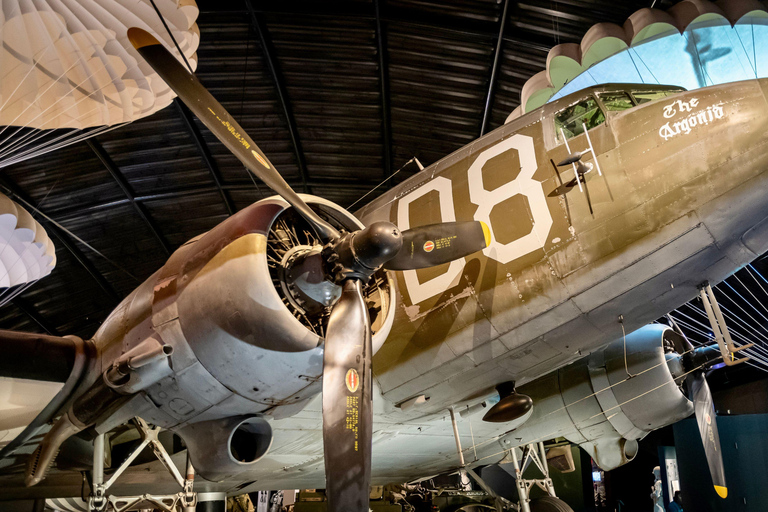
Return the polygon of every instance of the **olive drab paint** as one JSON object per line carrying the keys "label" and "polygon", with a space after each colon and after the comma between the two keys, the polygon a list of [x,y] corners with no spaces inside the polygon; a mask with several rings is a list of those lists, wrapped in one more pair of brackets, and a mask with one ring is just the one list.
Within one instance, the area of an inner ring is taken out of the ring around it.
{"label": "olive drab paint", "polygon": [[[480,348],[497,354],[509,377],[520,378],[527,363],[516,364],[511,359],[517,348],[532,343],[540,357],[529,356],[532,365],[562,365],[576,358],[579,352],[609,341],[606,333],[620,311],[591,321],[597,310],[607,310],[610,301],[637,288],[632,278],[616,277],[620,283],[582,301],[572,299],[623,269],[668,247],[680,260],[664,258],[671,266],[634,271],[637,285],[694,257],[717,240],[703,224],[721,221],[701,218],[698,230],[681,224],[697,225],[698,210],[721,194],[759,175],[768,165],[766,154],[757,150],[766,132],[765,116],[747,115],[765,104],[764,81],[755,80],[687,92],[671,87],[624,85],[599,86],[570,95],[503,126],[431,166],[357,213],[364,223],[376,218],[393,221],[402,229],[436,222],[480,220],[490,227],[491,243],[482,252],[437,268],[397,273],[400,302],[391,334],[374,359],[374,371],[385,397],[395,402],[439,385],[445,364],[455,364],[459,374],[475,366]],[[573,152],[585,152],[581,162],[596,165],[584,176],[595,215],[590,214],[585,194],[576,186],[559,195],[556,189],[574,178],[575,165],[555,166]],[[625,111],[608,111],[600,96],[623,91],[633,102]],[[601,115],[584,107],[585,119],[563,120],[557,115],[584,101],[599,107]],[[670,302],[670,310],[684,301],[667,292],[669,283],[655,295],[644,294],[642,301]],[[660,316],[655,312],[631,315],[633,309],[647,309],[634,302],[622,310],[645,323]],[[562,335],[546,334],[571,322],[571,343]],[[631,256],[637,243],[650,247]],[[568,132],[558,132],[562,122],[570,122]],[[684,250],[671,249],[678,242]],[[584,121],[587,133],[578,125]]]}

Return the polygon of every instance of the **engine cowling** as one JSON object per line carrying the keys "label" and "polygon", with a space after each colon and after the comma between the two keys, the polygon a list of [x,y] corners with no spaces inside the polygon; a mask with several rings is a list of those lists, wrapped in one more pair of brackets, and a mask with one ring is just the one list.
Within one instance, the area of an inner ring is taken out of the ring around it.
{"label": "engine cowling", "polygon": [[611,470],[632,460],[638,451],[638,441],[651,431],[668,425],[687,417],[693,413],[693,406],[680,389],[670,368],[676,368],[677,357],[668,357],[664,345],[675,332],[661,324],[650,324],[626,336],[626,341],[622,338],[578,361],[518,388],[518,392],[531,396],[534,405],[532,413],[516,422],[519,426],[505,439],[517,445],[559,437],[563,437],[585,449],[602,469]]}
{"label": "engine cowling", "polygon": [[[150,398],[131,400],[93,419],[100,431],[106,431],[136,415],[153,424],[178,432],[188,444],[192,458],[212,440],[201,426],[260,413],[265,419],[291,416],[322,390],[323,334],[328,311],[326,306],[310,307],[309,299],[333,298],[333,286],[322,283],[321,269],[311,266],[311,258],[296,258],[303,264],[291,267],[292,257],[301,251],[317,250],[311,228],[281,198],[270,198],[251,205],[178,249],[164,266],[119,305],[93,338],[105,367],[151,338],[169,348],[171,374],[139,392]],[[384,271],[374,275],[366,288],[366,300],[373,323],[373,352],[384,343],[394,320],[394,284]],[[338,229],[357,230],[363,226],[357,219],[334,203],[307,195],[305,201]],[[201,462],[200,475],[213,480],[247,466]],[[217,449],[229,454],[222,444]]]}
{"label": "engine cowling", "polygon": [[273,438],[271,426],[267,420],[258,416],[239,416],[221,419],[194,423],[178,431],[179,435],[186,441],[194,469],[209,480],[220,481],[245,471],[251,467],[267,453]]}
{"label": "engine cowling", "polygon": [[[283,266],[289,264],[296,247],[307,247],[316,241],[302,219],[280,198],[263,200],[252,207],[255,220],[250,226],[250,232],[239,237],[224,247],[200,269],[177,297],[176,306],[183,335],[199,361],[223,386],[250,400],[272,405],[287,405],[319,392],[319,380],[322,374],[322,339],[327,315],[321,308],[309,313],[309,308],[302,310],[301,295],[291,289],[293,282],[287,282]],[[378,278],[382,286],[371,291],[381,311],[374,311],[374,351],[382,344],[388,333],[394,314],[390,299],[392,284],[383,272]],[[330,221],[345,229],[359,229],[363,224],[336,205],[318,198],[306,197],[307,202],[315,207]],[[314,382],[314,389],[305,389]],[[206,243],[205,236],[198,243]]]}

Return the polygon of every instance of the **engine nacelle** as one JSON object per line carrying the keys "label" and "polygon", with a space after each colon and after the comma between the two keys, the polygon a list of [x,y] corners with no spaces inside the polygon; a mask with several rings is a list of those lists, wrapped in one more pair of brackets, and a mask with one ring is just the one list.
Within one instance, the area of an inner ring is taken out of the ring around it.
{"label": "engine nacelle", "polygon": [[638,450],[637,442],[651,431],[668,425],[687,417],[693,413],[693,406],[676,383],[670,367],[675,365],[676,358],[667,359],[664,348],[664,339],[676,335],[668,327],[658,324],[650,324],[626,336],[626,343],[622,338],[578,361],[518,388],[518,392],[531,396],[534,404],[532,414],[517,421],[520,425],[507,437],[516,444],[524,444],[562,436],[585,449],[603,470],[614,469],[633,459]]}
{"label": "engine nacelle", "polygon": [[[158,374],[160,380],[146,388],[133,386],[138,395],[92,419],[99,431],[106,431],[136,415],[150,423],[178,432],[187,442],[196,467],[204,478],[217,479],[247,469],[247,463],[231,461],[232,452],[223,446],[248,438],[240,433],[221,440],[218,435],[199,434],[213,425],[226,425],[243,415],[264,414],[264,418],[292,416],[321,391],[324,323],[328,317],[327,304],[311,309],[306,297],[333,297],[335,284],[324,282],[324,275],[310,265],[297,266],[291,276],[285,272],[297,250],[317,250],[317,241],[307,223],[281,198],[270,198],[253,204],[178,249],[159,271],[142,284],[117,307],[94,337],[103,371],[151,340],[169,354],[169,376]],[[394,321],[394,283],[383,270],[373,276],[365,291],[372,322],[374,352],[383,344]],[[356,230],[363,227],[360,221],[339,206],[319,198],[304,196],[305,201],[340,230]],[[220,461],[207,452],[221,450],[228,458]],[[270,444],[259,441],[256,453]],[[302,278],[300,290],[290,285]],[[246,453],[246,445],[234,452]]]}
{"label": "engine nacelle", "polygon": [[267,420],[258,416],[241,416],[222,419],[198,422],[185,427],[177,432],[186,442],[193,466],[206,480],[219,481],[237,475],[252,466],[268,452],[273,438],[271,426]]}
{"label": "engine nacelle", "polygon": [[[269,199],[258,203],[243,212],[247,214],[248,232],[221,247],[215,246],[216,254],[199,269],[176,297],[175,308],[185,339],[203,366],[222,384],[247,399],[272,405],[288,404],[308,397],[320,389],[306,390],[307,386],[317,381],[322,373],[322,323],[304,312],[284,281],[279,260],[290,258],[290,250],[301,244],[302,232],[309,229],[281,199]],[[332,203],[308,197],[334,223],[347,229],[357,229],[363,226],[355,218]],[[387,316],[393,317],[394,311],[387,296],[374,327],[374,349],[383,342],[388,330]],[[205,254],[207,239],[215,230],[197,241]],[[184,268],[182,275],[172,277],[178,282],[185,281],[188,273]],[[215,229],[226,226],[228,220]]]}

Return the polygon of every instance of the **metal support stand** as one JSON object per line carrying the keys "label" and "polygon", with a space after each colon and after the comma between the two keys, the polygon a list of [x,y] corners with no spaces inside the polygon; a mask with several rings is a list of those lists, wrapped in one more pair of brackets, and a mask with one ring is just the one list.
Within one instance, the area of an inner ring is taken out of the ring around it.
{"label": "metal support stand", "polygon": [[92,485],[93,493],[89,500],[89,510],[92,512],[100,512],[106,509],[107,502],[106,497],[106,487],[103,482],[104,474],[104,469],[105,449],[104,447],[105,437],[104,433],[98,435],[94,441],[93,469],[92,474]]}
{"label": "metal support stand", "polygon": [[471,476],[488,495],[494,498],[496,510],[500,512],[511,507],[511,503],[503,497],[497,495],[489,485],[472,469],[466,466],[461,445],[455,413],[452,405],[449,410],[460,463],[459,473],[462,487],[466,486],[467,488],[462,490],[470,490],[470,482],[469,477]]}
{"label": "metal support stand", "polygon": [[[549,470],[543,442],[527,444],[523,449],[522,462],[518,459],[515,449],[511,450],[512,463],[515,470],[515,479],[519,497],[520,509],[521,512],[530,512],[530,489],[536,485],[553,497],[556,497],[554,486],[549,474]],[[523,472],[532,461],[535,464],[545,477],[541,479],[533,479],[527,480],[522,477]]]}
{"label": "metal support stand", "polygon": [[725,364],[731,366],[741,363],[749,359],[749,356],[736,359],[736,353],[754,346],[754,344],[748,344],[737,347],[734,343],[712,289],[708,282],[704,282],[699,288],[701,299],[717,343],[719,347]]}
{"label": "metal support stand", "polygon": [[468,490],[471,488],[469,478],[465,469],[465,461],[458,430],[454,408],[452,405],[449,409],[450,416],[458,454],[460,467],[459,472],[462,490]]}
{"label": "metal support stand", "polygon": [[[193,489],[194,470],[188,455],[187,458],[185,479],[183,478],[173,462],[170,456],[158,439],[160,427],[149,426],[142,418],[135,418],[135,423],[141,437],[142,441],[121,464],[105,484],[104,481],[104,460],[105,452],[104,448],[105,434],[99,434],[94,441],[93,476],[93,493],[89,500],[89,511],[94,512],[104,512],[109,508],[115,512],[122,512],[130,510],[136,510],[141,504],[141,508],[152,508],[167,512],[195,512],[197,496]],[[107,491],[143,450],[147,445],[151,446],[155,455],[172,475],[182,490],[174,495],[155,496],[147,494],[141,496],[123,497],[108,496]]]}

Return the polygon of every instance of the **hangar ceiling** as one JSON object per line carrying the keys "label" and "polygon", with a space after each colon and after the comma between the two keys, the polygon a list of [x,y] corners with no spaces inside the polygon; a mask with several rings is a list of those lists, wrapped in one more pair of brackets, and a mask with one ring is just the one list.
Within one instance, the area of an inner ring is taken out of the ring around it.
{"label": "hangar ceiling", "polygon": [[[347,208],[415,156],[426,166],[502,124],[507,115],[518,105],[520,89],[529,77],[544,69],[548,50],[557,43],[578,42],[589,27],[604,20],[621,24],[634,11],[651,5],[651,1],[554,0],[370,0],[263,2],[198,0],[200,15],[199,78],[244,127],[294,188],[330,199]],[[118,301],[160,267],[181,243],[215,226],[229,215],[270,194],[266,187],[254,181],[238,161],[181,105],[176,103],[152,116],[53,153],[0,170],[0,188],[40,210],[33,214],[47,229],[57,247],[58,265],[51,275],[23,292],[0,311],[0,328],[90,337]],[[417,171],[411,163],[368,198],[372,198]],[[652,2],[664,9],[676,2]]]}

